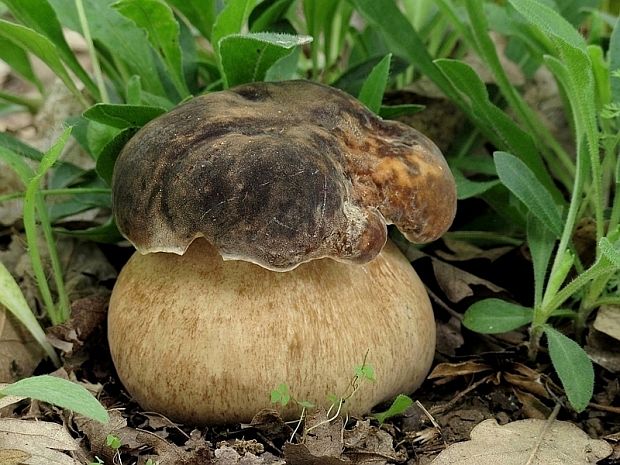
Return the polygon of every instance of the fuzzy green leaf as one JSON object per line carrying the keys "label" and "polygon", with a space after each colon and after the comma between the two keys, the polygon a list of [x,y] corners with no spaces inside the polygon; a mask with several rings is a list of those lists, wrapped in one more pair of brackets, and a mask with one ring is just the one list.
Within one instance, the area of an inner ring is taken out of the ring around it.
{"label": "fuzzy green leaf", "polygon": [[104,146],[97,159],[96,170],[100,177],[109,185],[111,185],[114,166],[120,152],[125,145],[137,131],[139,129],[130,127],[124,129],[118,133]]}
{"label": "fuzzy green leaf", "polygon": [[214,23],[211,36],[211,43],[216,53],[218,52],[220,44],[220,40],[226,36],[234,34],[239,34],[242,30],[244,24],[246,24],[247,19],[257,0],[229,0],[224,8],[218,15]]}
{"label": "fuzzy green leaf", "polygon": [[485,84],[471,67],[465,63],[455,60],[442,59],[436,61],[437,66],[450,80],[468,102],[479,124],[483,124],[491,133],[490,135],[499,147],[503,147],[518,156],[535,174],[537,179],[544,184],[546,189],[553,193],[554,199],[562,199],[562,195],[555,185],[537,152],[536,146],[529,134],[524,131],[504,112],[491,102]]}
{"label": "fuzzy green leaf", "polygon": [[[139,75],[144,89],[158,96],[165,96],[166,92],[161,80],[153,49],[150,44],[145,31],[113,8],[111,0],[83,0],[84,7],[92,38],[100,46],[107,50],[119,64],[130,75]],[[65,26],[77,31],[82,32],[74,0],[49,0],[61,21]]]}
{"label": "fuzzy green leaf", "polygon": [[561,381],[570,403],[574,409],[578,412],[585,410],[593,394],[594,378],[594,373],[593,366],[586,352],[576,342],[549,326],[545,326],[544,330],[547,337],[550,357],[553,365]]}
{"label": "fuzzy green leaf", "polygon": [[534,271],[535,293],[535,301],[537,305],[541,303],[546,274],[549,263],[556,241],[554,234],[531,212],[529,212],[527,226],[527,239],[533,264]]}
{"label": "fuzzy green leaf", "polygon": [[383,97],[388,81],[392,54],[388,54],[374,67],[368,76],[363,85],[357,98],[368,107],[372,111],[377,114],[379,113],[383,99]]}
{"label": "fuzzy green leaf", "polygon": [[163,114],[166,110],[162,108],[149,106],[137,105],[105,104],[100,103],[93,106],[84,112],[83,116],[91,120],[110,126],[121,129],[129,127],[141,127],[153,119]]}
{"label": "fuzzy green leaf", "polygon": [[210,41],[213,26],[216,16],[216,8],[217,0],[167,0],[167,2],[180,11],[202,35]]}
{"label": "fuzzy green leaf", "polygon": [[395,416],[405,413],[408,408],[414,403],[412,399],[406,395],[400,394],[395,399],[390,406],[386,411],[374,414],[373,416],[382,424],[388,419]]}
{"label": "fuzzy green leaf", "polygon": [[604,237],[600,239],[598,246],[601,252],[606,259],[613,264],[616,268],[620,269],[620,241],[618,241],[613,245],[608,238]]}
{"label": "fuzzy green leaf", "polygon": [[620,71],[620,18],[618,18],[613,29],[610,39],[608,52],[609,68],[611,76],[611,80],[612,102],[620,102],[620,77],[611,74],[615,71]]}
{"label": "fuzzy green leaf", "polygon": [[473,331],[485,334],[492,334],[508,332],[530,323],[533,317],[533,310],[528,308],[499,299],[492,298],[479,301],[470,306],[464,314],[463,325]]}
{"label": "fuzzy green leaf", "polygon": [[515,196],[521,200],[532,213],[557,237],[561,236],[563,228],[563,222],[560,212],[551,195],[539,181],[531,170],[523,162],[513,155],[503,152],[495,152],[494,158],[499,177],[502,182]]}
{"label": "fuzzy green leaf", "polygon": [[227,86],[230,87],[245,83],[263,80],[269,68],[282,58],[290,54],[299,45],[308,43],[313,39],[308,36],[295,36],[286,34],[268,33],[251,33],[242,35],[228,35],[221,40],[219,50],[221,63]]}
{"label": "fuzzy green leaf", "polygon": [[178,91],[182,98],[188,97],[189,93],[184,77],[183,70],[182,56],[180,44],[180,27],[171,9],[161,0],[121,0],[113,6],[126,17],[130,19],[145,31],[152,46],[161,56]]}
{"label": "fuzzy green leaf", "polygon": [[0,390],[0,394],[6,396],[12,395],[13,396],[26,397],[49,403],[67,409],[103,423],[107,423],[109,419],[107,411],[93,396],[87,389],[76,383],[60,378],[46,375],[27,378],[6,386]]}

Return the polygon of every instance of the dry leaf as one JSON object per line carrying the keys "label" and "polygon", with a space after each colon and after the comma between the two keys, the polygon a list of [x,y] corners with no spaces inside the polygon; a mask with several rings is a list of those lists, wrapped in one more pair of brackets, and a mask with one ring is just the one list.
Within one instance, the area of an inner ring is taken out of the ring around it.
{"label": "dry leaf", "polygon": [[358,421],[353,429],[344,432],[345,454],[348,457],[357,465],[369,464],[380,465],[388,464],[388,460],[392,463],[400,463],[406,461],[407,457],[406,453],[402,454],[397,454],[393,445],[393,437],[386,431],[371,425],[369,420],[364,421]]}
{"label": "dry leaf", "polygon": [[[501,426],[491,419],[480,423],[471,432],[471,440],[449,446],[433,461],[434,465],[520,465],[527,463],[533,465],[583,465],[587,463],[594,463],[612,454],[612,447],[603,440],[593,440],[573,424],[568,422],[554,421],[545,431],[546,421],[532,419],[518,421]],[[531,455],[534,459],[528,462]]]}
{"label": "dry leaf", "polygon": [[[63,426],[55,423],[40,421],[30,421],[14,419],[0,419],[0,463],[5,464],[2,459],[6,458],[7,464],[16,463],[27,465],[79,465],[79,462],[63,452],[78,451],[79,447],[77,443]],[[18,457],[20,461],[14,462]]]}
{"label": "dry leaf", "polygon": [[[211,463],[214,465],[285,465],[286,462],[269,453],[265,453],[259,456],[249,453],[241,455],[233,448],[227,446],[223,446],[215,451],[215,457]],[[196,465],[202,465],[200,464],[196,463]]]}
{"label": "dry leaf", "polygon": [[19,323],[4,307],[0,306],[0,382],[6,383],[10,383],[22,378],[30,376],[43,357],[43,352],[40,346],[32,337],[22,324]]}
{"label": "dry leaf", "polygon": [[473,296],[474,292],[471,287],[473,285],[481,285],[496,293],[501,293],[503,289],[490,282],[442,261],[433,258],[432,263],[435,276],[439,285],[450,301],[457,303],[467,297]]}
{"label": "dry leaf", "polygon": [[551,413],[551,409],[544,404],[535,396],[528,392],[525,392],[518,389],[514,389],[514,393],[521,404],[523,412],[527,418],[544,420],[548,418]]}
{"label": "dry leaf", "polygon": [[148,446],[154,449],[155,453],[144,458],[150,459],[161,464],[172,465],[197,465],[210,462],[211,457],[210,448],[206,442],[202,439],[202,448],[194,444],[190,450],[171,443],[153,433],[139,432],[136,437],[137,442],[144,446]]}
{"label": "dry leaf", "polygon": [[592,361],[613,373],[620,373],[620,345],[617,340],[595,329],[591,329],[587,337],[587,341],[585,349]]}
{"label": "dry leaf", "polygon": [[134,449],[139,447],[143,444],[137,440],[138,433],[135,429],[127,427],[127,422],[117,410],[109,410],[110,419],[108,423],[104,424],[94,420],[81,416],[76,416],[75,421],[79,430],[83,432],[88,438],[91,446],[91,452],[105,460],[113,461],[115,451],[105,444],[107,437],[111,434],[119,438],[123,448]]}
{"label": "dry leaf", "polygon": [[619,341],[620,341],[620,306],[605,305],[599,309],[595,320],[593,324],[594,328],[599,331]]}
{"label": "dry leaf", "polygon": [[451,261],[466,261],[474,259],[487,259],[492,262],[514,249],[514,246],[504,246],[485,250],[471,243],[465,241],[442,238],[444,243],[452,253],[448,253],[443,251],[437,251],[437,255],[446,260]]}
{"label": "dry leaf", "polygon": [[488,371],[492,369],[487,363],[472,361],[464,361],[466,362],[452,363],[441,363],[437,365],[427,377],[429,379],[452,377],[468,375]]}
{"label": "dry leaf", "polygon": [[323,410],[319,410],[306,419],[306,439],[304,444],[286,444],[284,451],[286,463],[290,465],[332,465],[347,464],[351,461],[340,459],[344,449],[344,445],[342,440],[343,420],[339,417],[329,423],[327,420],[327,413]]}
{"label": "dry leaf", "polygon": [[442,354],[450,356],[456,355],[456,349],[460,348],[464,343],[464,338],[462,334],[462,325],[460,320],[456,317],[452,317],[446,322],[436,320],[436,329],[437,333],[436,338],[436,351]]}

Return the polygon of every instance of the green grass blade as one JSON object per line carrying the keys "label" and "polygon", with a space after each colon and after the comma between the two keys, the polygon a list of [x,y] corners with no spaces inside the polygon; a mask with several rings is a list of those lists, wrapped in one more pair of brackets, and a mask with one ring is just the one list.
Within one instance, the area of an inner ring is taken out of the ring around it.
{"label": "green grass blade", "polygon": [[[63,275],[50,226],[46,216],[46,206],[39,191],[41,181],[46,172],[56,161],[60,155],[71,133],[71,129],[67,128],[58,140],[43,157],[34,175],[27,184],[24,205],[23,219],[28,245],[28,249],[37,283],[49,317],[53,324],[60,324],[69,317],[69,302],[64,286]],[[46,241],[59,298],[58,309],[54,304],[46,277],[38,243],[37,224],[37,211]]]}
{"label": "green grass blade", "polygon": [[90,93],[98,99],[99,95],[97,87],[91,78],[78,61],[74,53],[65,40],[61,25],[54,10],[47,0],[5,0],[4,2],[9,8],[14,17],[22,23],[48,38],[55,46],[61,58],[71,70],[84,84]]}
{"label": "green grass blade", "polygon": [[79,384],[60,378],[47,375],[26,378],[6,386],[0,390],[0,395],[26,397],[49,403],[72,411],[103,423],[107,423],[109,419],[107,411],[93,395],[85,388]]}
{"label": "green grass blade", "polygon": [[620,16],[616,21],[613,31],[610,37],[609,47],[607,55],[609,63],[609,70],[611,75],[611,81],[612,101],[620,103],[620,76],[613,76],[613,72],[620,72]]}
{"label": "green grass blade", "polygon": [[7,63],[11,68],[15,72],[27,81],[35,85],[41,94],[44,91],[43,86],[39,79],[34,72],[29,57],[22,47],[17,46],[9,40],[4,38],[0,38],[0,59]]}
{"label": "green grass blade", "polygon": [[388,54],[373,68],[363,85],[357,98],[368,107],[372,111],[377,114],[380,111],[384,93],[388,82],[392,54]]}
{"label": "green grass blade", "polygon": [[577,343],[551,327],[545,326],[544,331],[547,337],[550,357],[553,365],[561,381],[570,403],[574,409],[578,412],[585,410],[593,394],[594,380],[594,371],[592,363],[586,353]]}
{"label": "green grass blade", "polygon": [[45,36],[27,27],[9,22],[4,20],[0,20],[0,36],[27,50],[42,60],[63,82],[74,95],[84,106],[88,106],[86,101],[73,82],[59,56],[58,50],[52,42]]}
{"label": "green grass blade", "polygon": [[0,304],[13,314],[21,324],[25,326],[57,367],[61,364],[53,348],[47,340],[45,334],[32,310],[30,309],[22,292],[17,283],[1,261],[0,264]]}

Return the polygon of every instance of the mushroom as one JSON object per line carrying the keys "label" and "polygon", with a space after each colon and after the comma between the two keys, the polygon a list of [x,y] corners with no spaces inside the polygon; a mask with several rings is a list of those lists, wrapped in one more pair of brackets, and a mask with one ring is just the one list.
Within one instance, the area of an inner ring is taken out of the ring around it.
{"label": "mushroom", "polygon": [[[377,381],[362,387],[347,404],[351,413],[365,413],[376,404],[400,393],[416,390],[427,373],[434,353],[435,331],[431,306],[422,284],[406,258],[387,239],[387,224],[394,224],[411,242],[429,242],[441,236],[453,221],[456,203],[455,183],[441,153],[430,140],[409,126],[380,119],[357,101],[339,90],[307,81],[290,81],[274,83],[254,83],[194,98],[143,127],[124,147],[114,168],[113,203],[118,228],[137,250],[122,271],[111,296],[108,325],[111,354],[122,383],[144,408],[156,410],[178,420],[199,424],[247,421],[260,409],[269,406],[269,391],[286,382],[297,399],[323,404],[327,395],[345,392],[354,367],[366,359],[375,369]],[[287,409],[284,416],[294,415],[294,408]]]}

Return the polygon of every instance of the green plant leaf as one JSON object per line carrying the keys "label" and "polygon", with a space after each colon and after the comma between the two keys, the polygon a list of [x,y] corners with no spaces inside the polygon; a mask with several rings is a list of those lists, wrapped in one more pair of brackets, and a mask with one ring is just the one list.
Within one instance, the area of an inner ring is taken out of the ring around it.
{"label": "green plant leaf", "polygon": [[532,322],[533,314],[533,309],[508,302],[500,299],[491,298],[476,302],[468,308],[464,315],[463,325],[473,331],[485,334],[493,334],[511,331]]}
{"label": "green plant leaf", "polygon": [[210,40],[213,26],[216,16],[216,6],[217,0],[167,0],[167,2],[180,11],[195,28],[200,32],[202,36]]}
{"label": "green plant leaf", "polygon": [[40,151],[25,143],[8,133],[0,132],[0,147],[3,147],[19,155],[36,161],[40,161],[43,155]]}
{"label": "green plant leaf", "polygon": [[[609,63],[609,68],[610,74],[616,71],[620,71],[620,16],[616,21],[616,22],[610,37],[609,46],[607,55]],[[620,77],[611,75],[611,82],[612,102],[620,102]]]}
{"label": "green plant leaf", "polygon": [[603,256],[617,268],[620,269],[620,241],[618,241],[613,245],[607,237],[603,237],[599,242],[598,246]]}
{"label": "green plant leaf", "polygon": [[402,116],[409,116],[424,110],[426,108],[424,105],[414,104],[401,104],[397,105],[382,105],[379,111],[379,116],[384,119],[396,119]]}
{"label": "green plant leaf", "polygon": [[576,342],[549,326],[545,326],[544,331],[547,337],[548,342],[549,354],[553,365],[561,381],[570,403],[574,409],[578,412],[585,410],[593,394],[594,378],[594,370],[591,362],[587,354]]}
{"label": "green plant leaf", "polygon": [[13,396],[26,397],[49,403],[53,405],[68,409],[79,414],[103,423],[107,423],[109,419],[107,411],[87,389],[80,385],[64,379],[47,375],[43,375],[23,379],[0,389],[0,394],[6,396],[12,395]]}
{"label": "green plant leaf", "polygon": [[355,375],[361,379],[365,379],[370,381],[374,381],[376,380],[374,368],[370,365],[369,364],[366,364],[355,367]]}
{"label": "green plant leaf", "polygon": [[546,273],[556,241],[556,236],[531,212],[529,212],[527,222],[527,240],[533,264],[534,271],[535,293],[535,306],[541,305]]}
{"label": "green plant leaf", "polygon": [[49,343],[45,334],[36,317],[30,308],[19,286],[2,262],[0,262],[0,303],[8,311],[13,314],[18,321],[28,330],[50,358],[57,367],[61,363],[53,348]]}
{"label": "green plant leaf", "polygon": [[0,19],[0,36],[27,50],[42,60],[63,82],[72,93],[83,102],[83,97],[73,82],[59,57],[58,49],[55,46],[48,38],[30,28]]}
{"label": "green plant leaf", "polygon": [[307,401],[297,401],[297,404],[303,408],[308,409],[312,409],[316,406],[311,402]]}
{"label": "green plant leaf", "polygon": [[523,162],[513,155],[503,152],[495,152],[494,158],[499,178],[502,182],[515,196],[521,200],[532,213],[554,234],[559,238],[561,236],[563,228],[563,221],[558,208],[555,203],[551,195],[539,181],[532,171]]}
{"label": "green plant leaf", "polygon": [[451,170],[454,176],[457,188],[457,199],[462,200],[481,195],[494,187],[500,184],[500,180],[482,181],[472,181],[465,177],[460,169],[451,166]]}
{"label": "green plant leaf", "polygon": [[271,391],[271,403],[280,403],[283,407],[287,405],[291,399],[291,397],[288,385],[282,382],[275,390]]}
{"label": "green plant leaf", "polygon": [[141,127],[153,119],[166,112],[163,108],[157,107],[138,105],[106,104],[100,103],[91,107],[83,113],[83,116],[93,121],[110,126],[121,129],[129,127]]}
{"label": "green plant leaf", "polygon": [[75,237],[90,241],[107,244],[113,244],[123,240],[123,236],[119,231],[113,218],[111,218],[106,223],[102,225],[80,230],[69,230],[62,228],[55,228],[54,231],[59,234],[72,237]]}
{"label": "green plant leaf", "polygon": [[267,1],[263,1],[257,5],[257,7],[252,10],[248,20],[250,32],[267,32],[272,25],[281,19],[291,6],[295,0],[271,0]]}
{"label": "green plant leaf", "polygon": [[388,419],[395,416],[404,414],[409,407],[414,403],[411,398],[403,394],[399,394],[394,400],[391,405],[386,411],[374,414],[372,415],[380,422],[378,423],[382,424]]}
{"label": "green plant leaf", "polygon": [[96,170],[100,177],[109,185],[111,185],[113,173],[114,165],[120,152],[125,145],[138,130],[137,128],[126,128],[117,134],[104,146],[97,159]]}
{"label": "green plant leaf", "polygon": [[[165,96],[166,92],[160,77],[154,51],[150,44],[145,31],[113,8],[111,0],[83,0],[84,7],[92,38],[98,46],[108,51],[119,68],[127,72],[127,76],[140,75],[143,89],[159,96]],[[80,32],[81,28],[77,12],[73,0],[49,0],[64,26]]]}
{"label": "green plant leaf", "polygon": [[313,39],[308,36],[294,36],[286,34],[268,33],[253,33],[242,35],[229,35],[221,39],[219,51],[221,63],[227,86],[231,87],[244,83],[262,81],[270,67],[280,59],[292,53],[293,49],[299,45],[308,43]]}
{"label": "green plant leaf", "polygon": [[[348,69],[335,81],[331,85],[347,92],[352,95],[358,95],[367,77],[375,66],[386,56],[384,54],[380,56],[374,56],[352,66]],[[390,69],[391,75],[395,76],[406,70],[408,65],[407,61],[397,56],[392,56]]]}
{"label": "green plant leaf", "polygon": [[383,97],[388,81],[392,54],[388,54],[374,67],[368,76],[363,85],[357,98],[368,107],[372,111],[377,114],[379,113],[383,99]]}
{"label": "green plant leaf", "polygon": [[58,54],[71,70],[84,84],[92,95],[99,99],[99,93],[97,87],[94,82],[78,61],[75,54],[71,49],[65,40],[61,25],[55,12],[47,0],[5,0],[4,2],[9,8],[14,17],[20,22],[48,38],[55,46]]}
{"label": "green plant leaf", "polygon": [[126,17],[130,19],[145,31],[152,46],[161,56],[178,91],[182,98],[187,97],[190,93],[185,82],[180,43],[180,28],[171,9],[161,0],[121,0],[113,5],[119,11]]}
{"label": "green plant leaf", "polygon": [[242,30],[244,24],[246,24],[247,19],[257,0],[229,0],[223,10],[217,16],[214,23],[211,35],[211,43],[217,56],[219,50],[220,40],[226,36],[234,34],[239,34]]}
{"label": "green plant leaf", "polygon": [[464,107],[462,98],[454,90],[451,84],[435,65],[423,41],[407,19],[399,9],[397,3],[392,0],[350,0],[357,10],[366,20],[368,24],[373,25],[379,29],[390,49],[393,53],[409,60],[409,62],[417,67],[437,85],[449,97],[462,107]]}
{"label": "green plant leaf", "polygon": [[10,40],[0,37],[0,59],[7,63],[11,68],[14,71],[27,81],[35,85],[40,92],[43,92],[43,86],[39,79],[35,74],[32,68],[29,57],[22,47],[18,46]]}

